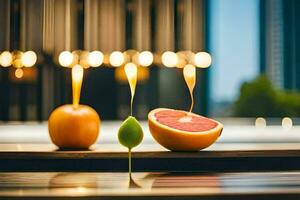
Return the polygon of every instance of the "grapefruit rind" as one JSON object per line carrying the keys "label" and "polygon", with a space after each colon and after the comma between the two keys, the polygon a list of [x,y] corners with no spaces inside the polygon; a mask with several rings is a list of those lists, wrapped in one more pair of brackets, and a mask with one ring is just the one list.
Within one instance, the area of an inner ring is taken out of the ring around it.
{"label": "grapefruit rind", "polygon": [[[148,123],[150,131],[153,137],[159,144],[168,149],[174,151],[197,151],[208,147],[216,141],[221,134],[223,129],[223,125],[215,120],[208,119],[218,124],[217,126],[207,131],[195,132],[190,132],[176,129],[160,123],[156,120],[155,113],[165,110],[171,110],[173,109],[162,108],[158,108],[149,112],[148,117]],[[199,117],[199,115],[192,113],[188,114],[194,116]],[[186,113],[186,111],[180,111]]]}

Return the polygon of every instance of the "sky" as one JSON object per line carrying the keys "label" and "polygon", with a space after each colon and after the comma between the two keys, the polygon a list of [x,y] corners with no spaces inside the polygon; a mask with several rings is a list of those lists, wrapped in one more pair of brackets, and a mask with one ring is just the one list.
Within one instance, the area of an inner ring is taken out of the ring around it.
{"label": "sky", "polygon": [[211,100],[215,102],[234,101],[238,95],[241,84],[245,81],[255,78],[259,72],[259,0],[210,0],[210,7],[209,42],[210,52],[212,56],[213,62],[211,69],[210,87],[211,91]]}

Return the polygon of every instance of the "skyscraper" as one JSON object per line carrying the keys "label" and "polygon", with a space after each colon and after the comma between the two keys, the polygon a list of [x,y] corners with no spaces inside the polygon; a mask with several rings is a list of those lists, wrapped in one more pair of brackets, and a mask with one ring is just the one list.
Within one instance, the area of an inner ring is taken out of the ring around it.
{"label": "skyscraper", "polygon": [[300,70],[299,66],[300,62],[299,56],[300,50],[300,41],[297,37],[300,32],[300,23],[299,19],[300,15],[297,11],[300,7],[300,1],[294,0],[265,0],[261,2],[261,19],[260,33],[261,59],[261,72],[267,75],[275,87],[281,89],[296,90],[300,90],[300,80],[296,78],[300,76]]}

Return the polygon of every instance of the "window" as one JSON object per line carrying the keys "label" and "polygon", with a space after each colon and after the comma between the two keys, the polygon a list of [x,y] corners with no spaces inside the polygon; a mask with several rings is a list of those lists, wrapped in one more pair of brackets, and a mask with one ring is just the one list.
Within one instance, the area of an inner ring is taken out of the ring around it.
{"label": "window", "polygon": [[210,114],[213,116],[225,116],[231,114],[228,110],[239,95],[240,86],[244,82],[255,78],[259,72],[259,0],[209,0],[209,18],[208,25],[209,29],[208,33],[210,52],[213,58],[213,62],[210,73],[210,85],[211,97]]}

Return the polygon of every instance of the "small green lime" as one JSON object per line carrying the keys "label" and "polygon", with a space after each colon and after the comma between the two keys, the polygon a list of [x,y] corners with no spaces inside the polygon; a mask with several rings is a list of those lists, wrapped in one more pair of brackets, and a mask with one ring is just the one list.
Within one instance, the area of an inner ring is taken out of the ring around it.
{"label": "small green lime", "polygon": [[143,138],[143,132],[142,128],[139,123],[136,119],[135,117],[129,116],[122,124],[120,128],[119,127],[118,136],[119,142],[124,146],[130,149],[140,144]]}

